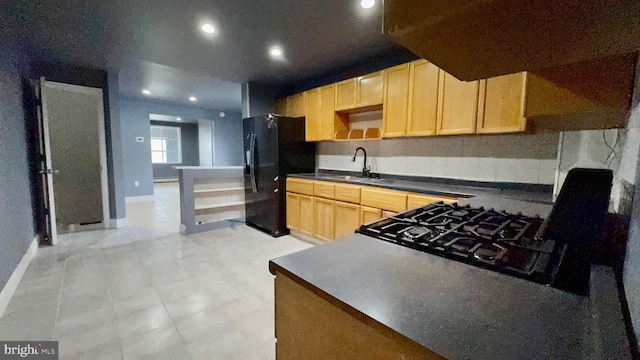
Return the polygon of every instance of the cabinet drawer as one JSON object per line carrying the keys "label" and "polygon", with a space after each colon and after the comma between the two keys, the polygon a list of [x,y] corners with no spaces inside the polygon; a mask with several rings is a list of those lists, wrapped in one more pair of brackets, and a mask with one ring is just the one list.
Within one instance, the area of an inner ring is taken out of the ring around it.
{"label": "cabinet drawer", "polygon": [[360,204],[361,192],[361,188],[360,186],[345,184],[335,184],[335,199],[341,201],[347,202],[349,203]]}
{"label": "cabinet drawer", "polygon": [[287,188],[287,192],[289,192],[307,195],[313,195],[313,187],[314,189],[313,183],[315,183],[311,180],[292,178],[287,178],[286,182]]}
{"label": "cabinet drawer", "polygon": [[361,189],[361,204],[371,207],[397,212],[406,210],[407,206],[407,193],[396,191],[365,187]]}
{"label": "cabinet drawer", "polygon": [[407,209],[412,209],[427,205],[433,203],[442,201],[446,204],[451,204],[457,202],[457,198],[437,196],[423,195],[413,194],[409,194],[407,200]]}
{"label": "cabinet drawer", "polygon": [[329,199],[334,199],[334,185],[333,183],[325,182],[321,182],[315,181],[314,184],[314,196],[319,197],[321,197]]}

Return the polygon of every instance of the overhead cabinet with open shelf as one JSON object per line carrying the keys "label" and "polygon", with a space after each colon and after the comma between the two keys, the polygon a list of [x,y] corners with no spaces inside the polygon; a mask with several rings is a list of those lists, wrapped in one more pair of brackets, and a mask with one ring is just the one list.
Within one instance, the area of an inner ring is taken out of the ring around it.
{"label": "overhead cabinet with open shelf", "polygon": [[[394,137],[512,133],[527,131],[528,124],[534,123],[536,129],[557,130],[577,130],[614,128],[624,126],[626,114],[630,107],[637,54],[627,54],[528,72],[522,72],[468,82],[461,81],[426,60],[419,60],[389,68],[382,71],[343,81],[277,100],[277,109],[287,108],[288,116],[307,116],[307,141],[334,140],[356,140]],[[373,110],[382,112],[381,128],[364,129],[353,126],[352,116]]]}

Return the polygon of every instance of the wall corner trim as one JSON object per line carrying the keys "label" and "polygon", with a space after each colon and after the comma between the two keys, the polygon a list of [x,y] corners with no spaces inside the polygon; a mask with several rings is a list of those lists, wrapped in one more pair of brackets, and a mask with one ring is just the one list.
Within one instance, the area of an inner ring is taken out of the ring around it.
{"label": "wall corner trim", "polygon": [[133,196],[125,197],[125,203],[134,203],[139,202],[154,201],[155,199],[155,195],[147,195],[145,196]]}
{"label": "wall corner trim", "polygon": [[128,226],[127,218],[123,218],[119,219],[110,219],[110,227],[111,229],[115,229],[122,228]]}
{"label": "wall corner trim", "polygon": [[18,287],[30,263],[35,257],[37,252],[39,241],[39,236],[36,235],[20,262],[13,272],[3,289],[0,292],[0,318],[3,316],[7,306]]}

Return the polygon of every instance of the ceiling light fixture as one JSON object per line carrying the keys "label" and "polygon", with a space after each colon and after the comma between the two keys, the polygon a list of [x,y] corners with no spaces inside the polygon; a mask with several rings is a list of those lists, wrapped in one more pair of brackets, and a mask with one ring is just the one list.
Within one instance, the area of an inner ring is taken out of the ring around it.
{"label": "ceiling light fixture", "polygon": [[151,95],[151,92],[149,90],[145,89],[143,89],[142,92],[144,95]]}
{"label": "ceiling light fixture", "polygon": [[220,112],[219,115],[222,119],[223,118],[226,116],[225,112]]}
{"label": "ceiling light fixture", "polygon": [[191,102],[196,102],[197,100],[198,99],[194,96],[190,96],[189,99]]}
{"label": "ceiling light fixture", "polygon": [[368,9],[372,8],[375,4],[375,0],[361,0],[361,2],[360,4],[362,8]]}
{"label": "ceiling light fixture", "polygon": [[270,55],[273,57],[281,57],[283,54],[283,52],[281,48],[277,47],[272,47],[269,51]]}
{"label": "ceiling light fixture", "polygon": [[202,24],[201,29],[202,31],[208,34],[213,34],[215,31],[215,27],[211,24],[208,23],[203,25]]}
{"label": "ceiling light fixture", "polygon": [[178,117],[175,119],[178,121],[182,121],[182,118]]}

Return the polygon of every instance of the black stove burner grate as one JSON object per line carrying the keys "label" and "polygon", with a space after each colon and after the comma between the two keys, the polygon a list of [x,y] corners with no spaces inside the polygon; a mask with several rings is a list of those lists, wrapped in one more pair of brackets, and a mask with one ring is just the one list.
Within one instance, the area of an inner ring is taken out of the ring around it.
{"label": "black stove burner grate", "polygon": [[536,233],[544,221],[540,218],[502,212],[491,209],[463,207],[438,203],[402,213],[392,217],[361,227],[357,232],[412,248],[469,263],[478,266],[544,283],[549,283],[553,270],[552,261],[561,257],[558,253],[561,249],[553,240],[536,239]]}

